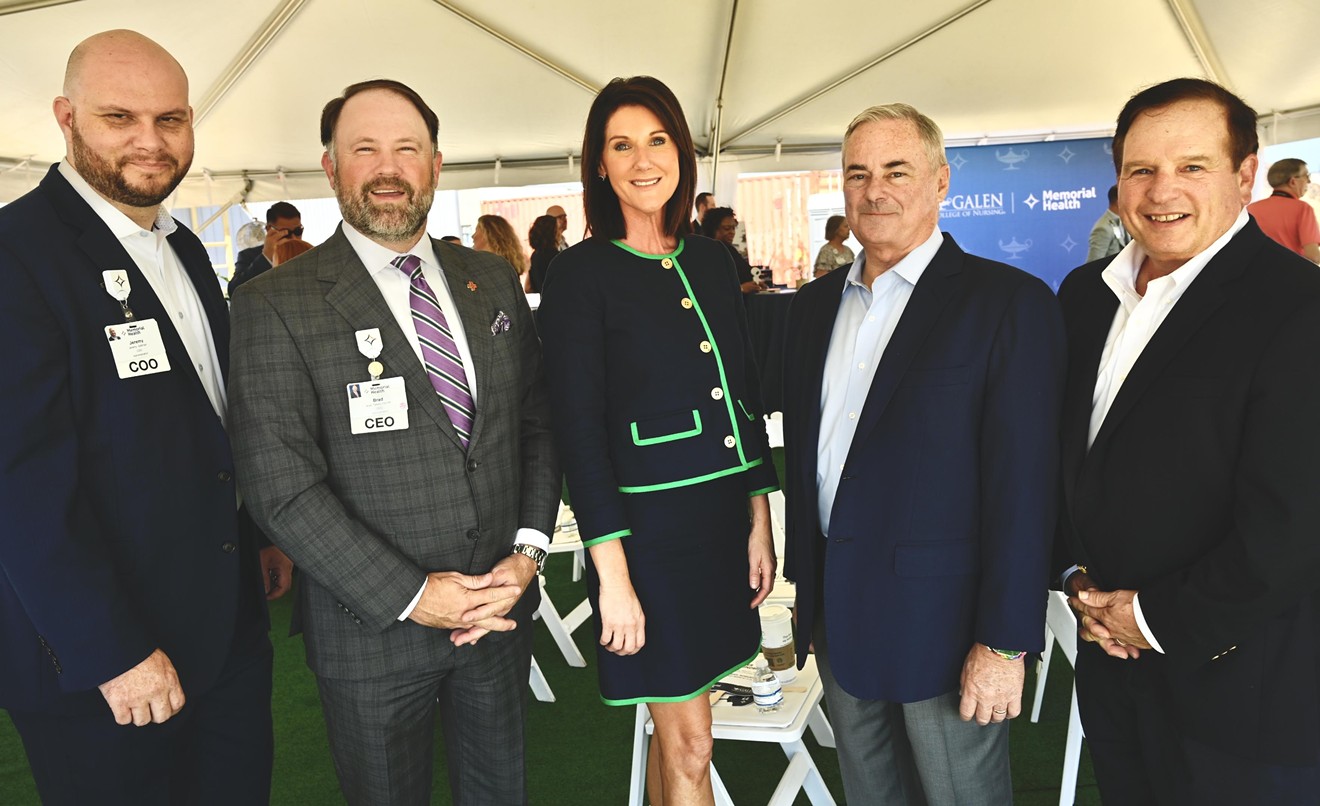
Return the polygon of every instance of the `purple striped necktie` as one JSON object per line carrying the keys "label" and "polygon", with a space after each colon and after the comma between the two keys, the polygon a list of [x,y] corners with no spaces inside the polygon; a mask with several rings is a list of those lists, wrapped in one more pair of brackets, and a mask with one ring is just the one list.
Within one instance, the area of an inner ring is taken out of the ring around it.
{"label": "purple striped necktie", "polygon": [[393,259],[392,264],[410,278],[410,304],[413,322],[419,340],[424,364],[432,385],[439,397],[462,444],[466,448],[471,437],[475,408],[461,356],[442,310],[434,293],[422,275],[421,258],[410,254]]}

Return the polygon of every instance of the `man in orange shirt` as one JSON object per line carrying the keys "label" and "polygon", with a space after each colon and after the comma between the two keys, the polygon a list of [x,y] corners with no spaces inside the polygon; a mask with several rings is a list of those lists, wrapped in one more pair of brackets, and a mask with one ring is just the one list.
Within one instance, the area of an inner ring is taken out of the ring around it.
{"label": "man in orange shirt", "polygon": [[1320,231],[1314,210],[1300,199],[1307,189],[1311,180],[1307,164],[1299,159],[1290,158],[1276,161],[1267,172],[1267,179],[1273,190],[1272,196],[1248,205],[1248,210],[1264,233],[1272,239],[1315,263],[1320,263]]}

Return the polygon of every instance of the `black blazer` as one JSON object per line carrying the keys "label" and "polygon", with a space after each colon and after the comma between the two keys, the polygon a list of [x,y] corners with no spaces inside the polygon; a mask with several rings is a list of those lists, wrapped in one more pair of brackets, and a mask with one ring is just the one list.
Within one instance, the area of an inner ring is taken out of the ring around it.
{"label": "black blazer", "polygon": [[[0,272],[6,288],[0,296],[0,338],[6,345],[6,378],[0,388],[0,653],[0,705],[25,710],[105,706],[95,687],[137,664],[158,646],[177,668],[185,694],[205,690],[215,679],[229,653],[236,623],[254,629],[265,613],[252,534],[239,528],[233,463],[228,440],[165,308],[113,234],[53,166],[39,187],[0,211]],[[103,327],[125,321],[120,305],[103,290],[101,272],[125,268],[131,283],[130,305],[137,318],[157,321],[173,371],[121,381],[117,373]],[[199,296],[207,316],[221,367],[227,373],[229,333],[226,307],[205,249],[194,235],[181,225],[169,239]]]}
{"label": "black blazer", "polygon": [[1118,302],[1100,276],[1109,258],[1072,271],[1060,289],[1069,336],[1070,363],[1062,436],[1064,498],[1059,562],[1084,564],[1101,589],[1138,589],[1144,616],[1166,655],[1146,650],[1135,663],[1153,664],[1165,675],[1185,735],[1235,755],[1275,763],[1314,763],[1320,740],[1320,404],[1320,275],[1315,266],[1266,238],[1252,220],[1214,257],[1178,302],[1132,368],[1089,451],[1086,442],[1099,360]]}

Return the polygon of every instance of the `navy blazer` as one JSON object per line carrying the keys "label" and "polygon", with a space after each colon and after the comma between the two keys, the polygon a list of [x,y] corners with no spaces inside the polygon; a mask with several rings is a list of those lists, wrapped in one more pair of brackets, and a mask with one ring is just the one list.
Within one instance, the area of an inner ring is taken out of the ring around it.
{"label": "navy blazer", "polygon": [[822,601],[832,668],[842,688],[860,698],[914,703],[957,689],[964,659],[974,643],[1012,651],[1042,650],[1049,555],[1057,505],[1057,428],[1064,373],[1064,332],[1057,300],[1042,281],[1016,269],[964,253],[948,235],[919,280],[877,368],[832,506],[829,541],[821,536],[817,502],[817,455],[824,365],[848,271],[834,271],[800,290],[789,311],[785,355],[787,576],[797,583],[797,651],[803,664]]}
{"label": "navy blazer", "polygon": [[[6,376],[0,394],[0,596],[0,706],[29,711],[76,707],[106,707],[95,687],[140,663],[158,646],[172,659],[186,694],[209,688],[223,666],[240,613],[264,614],[253,546],[246,532],[240,537],[232,459],[227,438],[167,312],[118,240],[53,166],[38,188],[0,210],[0,342],[6,344]],[[103,328],[125,322],[121,306],[102,287],[102,270],[126,269],[132,288],[128,303],[139,320],[156,320],[173,370],[126,380],[119,379]],[[222,368],[227,367],[229,337],[226,307],[206,253],[196,236],[181,226],[168,238],[199,294]],[[240,570],[251,585],[240,594]]]}
{"label": "navy blazer", "polygon": [[1089,450],[1086,443],[1100,357],[1119,301],[1101,278],[1109,258],[1073,270],[1059,290],[1068,330],[1070,358],[1062,437],[1065,506],[1060,533],[1060,567],[1080,562],[1101,589],[1138,589],[1144,617],[1165,654],[1149,650],[1130,663],[1159,670],[1185,736],[1237,756],[1274,764],[1314,764],[1320,744],[1320,414],[1320,272],[1305,259],[1269,240],[1252,220],[1208,263],[1163,322],[1131,369]]}

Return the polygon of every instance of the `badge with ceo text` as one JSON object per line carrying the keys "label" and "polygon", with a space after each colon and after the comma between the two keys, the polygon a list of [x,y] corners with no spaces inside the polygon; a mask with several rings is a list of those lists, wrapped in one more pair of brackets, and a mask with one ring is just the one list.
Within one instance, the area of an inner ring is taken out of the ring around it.
{"label": "badge with ceo text", "polygon": [[171,367],[156,320],[147,319],[106,326],[104,332],[115,362],[119,378],[125,379],[171,371]]}
{"label": "badge with ceo text", "polygon": [[386,379],[347,384],[347,391],[349,406],[351,433],[355,435],[387,431],[403,430],[408,428],[408,408],[403,377],[394,377]]}

